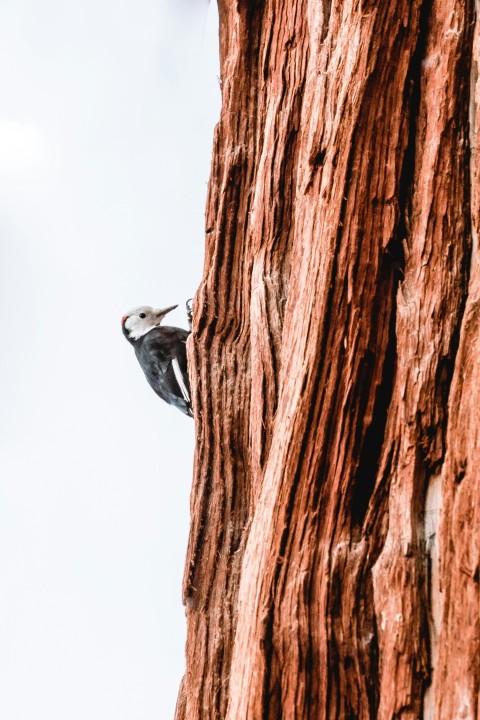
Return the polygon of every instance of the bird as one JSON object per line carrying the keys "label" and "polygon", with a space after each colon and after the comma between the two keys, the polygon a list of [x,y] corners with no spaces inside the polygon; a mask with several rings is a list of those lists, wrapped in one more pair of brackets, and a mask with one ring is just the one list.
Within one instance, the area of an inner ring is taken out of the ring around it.
{"label": "bird", "polygon": [[193,417],[193,413],[187,364],[186,341],[191,331],[176,327],[161,326],[164,317],[179,305],[175,305],[162,309],[158,309],[147,306],[136,307],[123,316],[121,321],[123,334],[134,348],[136,356],[149,384],[158,396],[169,404],[176,407],[188,416]]}

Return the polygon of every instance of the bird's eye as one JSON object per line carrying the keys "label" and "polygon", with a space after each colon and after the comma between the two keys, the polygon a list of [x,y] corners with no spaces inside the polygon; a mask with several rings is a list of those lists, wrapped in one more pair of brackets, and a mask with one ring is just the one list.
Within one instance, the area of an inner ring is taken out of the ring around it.
{"label": "bird's eye", "polygon": [[139,318],[143,319],[146,318],[146,314],[144,313],[140,313],[139,316]]}

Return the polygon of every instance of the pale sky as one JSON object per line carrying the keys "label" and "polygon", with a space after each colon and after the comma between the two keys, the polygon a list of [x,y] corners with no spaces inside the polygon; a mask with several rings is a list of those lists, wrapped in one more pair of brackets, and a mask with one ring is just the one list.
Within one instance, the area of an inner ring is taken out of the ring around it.
{"label": "pale sky", "polygon": [[193,449],[193,421],[156,398],[121,332],[120,317],[134,305],[180,306],[169,322],[186,327],[184,303],[197,289],[203,267],[204,211],[213,129],[219,110],[216,8],[200,0],[85,0],[76,3],[59,0],[1,0],[0,11],[0,292],[2,348],[0,362],[2,410],[0,425],[0,720],[167,720],[172,717],[184,663],[185,625],[181,586],[188,531]]}

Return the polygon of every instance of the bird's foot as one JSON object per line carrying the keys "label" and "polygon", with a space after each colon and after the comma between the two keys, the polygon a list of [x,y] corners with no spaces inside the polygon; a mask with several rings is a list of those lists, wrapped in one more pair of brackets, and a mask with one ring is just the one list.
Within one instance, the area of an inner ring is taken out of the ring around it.
{"label": "bird's foot", "polygon": [[193,298],[190,299],[186,301],[186,306],[187,316],[189,324],[190,330],[192,330],[193,316]]}

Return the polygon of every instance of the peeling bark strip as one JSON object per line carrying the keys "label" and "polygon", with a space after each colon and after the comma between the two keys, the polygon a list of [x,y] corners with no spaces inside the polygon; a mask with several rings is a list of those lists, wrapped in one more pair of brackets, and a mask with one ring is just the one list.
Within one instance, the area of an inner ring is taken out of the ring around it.
{"label": "peeling bark strip", "polygon": [[187,668],[176,711],[176,720],[477,719],[479,704],[479,572],[480,362],[479,165],[477,129],[480,125],[479,37],[473,0],[394,0],[390,2],[318,0],[239,2],[222,0],[219,7],[223,108],[216,132],[208,201],[205,270],[195,305],[194,331],[189,349],[197,430],[191,529],[184,583],[188,623]]}

